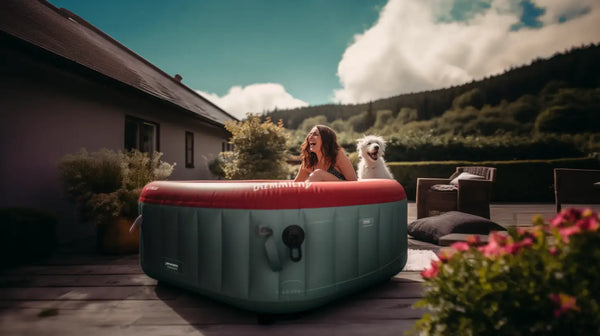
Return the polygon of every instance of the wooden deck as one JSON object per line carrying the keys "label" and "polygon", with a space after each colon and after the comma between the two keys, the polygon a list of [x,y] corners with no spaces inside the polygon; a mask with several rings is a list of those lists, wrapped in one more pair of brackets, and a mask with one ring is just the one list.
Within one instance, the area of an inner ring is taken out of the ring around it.
{"label": "wooden deck", "polygon": [[[273,324],[259,325],[255,314],[230,307],[184,290],[163,285],[146,276],[140,268],[137,255],[117,256],[103,256],[94,253],[90,246],[86,249],[63,249],[44,264],[24,266],[0,273],[0,335],[145,335],[312,335],[403,335],[424,312],[411,308],[421,295],[421,280],[418,272],[401,272],[388,283],[309,312],[275,317]],[[548,218],[554,214],[554,204],[499,204],[492,206],[492,219],[503,225],[529,225],[534,214],[541,214]],[[414,204],[409,204],[409,222],[414,220],[416,213]]]}

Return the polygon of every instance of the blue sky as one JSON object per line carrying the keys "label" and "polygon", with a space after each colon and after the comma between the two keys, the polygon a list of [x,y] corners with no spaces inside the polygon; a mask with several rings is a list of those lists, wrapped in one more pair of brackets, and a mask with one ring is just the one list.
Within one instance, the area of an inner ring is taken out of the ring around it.
{"label": "blue sky", "polygon": [[331,103],[358,103],[405,93],[447,87],[502,72],[509,67],[524,64],[538,57],[547,57],[576,45],[600,42],[600,0],[484,0],[171,0],[107,0],[101,1],[49,0],[54,6],[66,8],[88,21],[169,74],[181,74],[185,84],[241,118],[249,112]]}

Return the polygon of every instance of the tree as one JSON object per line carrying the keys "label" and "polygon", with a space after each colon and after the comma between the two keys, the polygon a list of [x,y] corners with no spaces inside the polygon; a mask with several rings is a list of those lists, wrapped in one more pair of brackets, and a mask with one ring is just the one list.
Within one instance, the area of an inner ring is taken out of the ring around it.
{"label": "tree", "polygon": [[234,146],[234,150],[230,152],[225,152],[221,154],[220,161],[224,174],[227,179],[288,179],[289,169],[285,161],[286,149],[286,134],[283,125],[281,121],[275,125],[269,117],[262,124],[259,116],[249,114],[246,121],[242,122],[237,122],[231,121],[226,123],[225,127],[232,135],[229,142]]}
{"label": "tree", "polygon": [[485,103],[486,99],[485,94],[480,88],[475,88],[466,92],[459,96],[454,99],[452,105],[454,109],[465,108],[471,106],[477,109],[481,109]]}
{"label": "tree", "polygon": [[583,109],[575,105],[565,105],[563,106],[553,106],[543,111],[537,118],[535,122],[535,127],[539,132],[556,133],[568,133],[575,134],[583,130],[589,131],[589,128],[595,128],[596,126],[589,123],[588,113]]}

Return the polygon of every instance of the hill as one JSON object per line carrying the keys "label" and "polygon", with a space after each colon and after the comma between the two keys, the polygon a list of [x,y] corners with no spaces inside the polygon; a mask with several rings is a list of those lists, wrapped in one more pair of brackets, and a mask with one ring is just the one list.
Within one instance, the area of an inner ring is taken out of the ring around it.
{"label": "hill", "polygon": [[442,116],[447,111],[457,105],[457,98],[463,96],[474,108],[481,109],[484,105],[495,106],[505,101],[511,102],[528,95],[536,96],[543,92],[553,92],[561,88],[593,88],[600,87],[600,55],[600,45],[593,44],[569,50],[546,59],[537,58],[529,64],[506,70],[504,73],[457,86],[436,90],[405,94],[361,104],[329,104],[285,110],[277,110],[266,113],[274,120],[282,119],[287,129],[298,129],[305,119],[322,115],[330,122],[338,119],[346,120],[365,112],[367,120],[355,131],[365,131],[375,124],[377,111],[390,111],[392,116],[397,117],[403,109],[410,109],[412,113],[408,121],[422,121]]}

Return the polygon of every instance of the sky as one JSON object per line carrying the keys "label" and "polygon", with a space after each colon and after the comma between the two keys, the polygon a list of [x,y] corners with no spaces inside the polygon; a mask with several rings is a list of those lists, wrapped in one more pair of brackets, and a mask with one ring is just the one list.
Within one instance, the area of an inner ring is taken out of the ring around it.
{"label": "sky", "polygon": [[361,103],[406,93],[437,89],[465,83],[501,73],[510,68],[526,64],[537,58],[547,58],[575,47],[600,42],[600,0],[168,0],[105,0],[101,1],[49,0],[55,7],[63,7],[83,18],[170,75],[181,74],[184,84],[241,120],[248,112],[259,113],[267,111],[333,103],[350,104]]}

